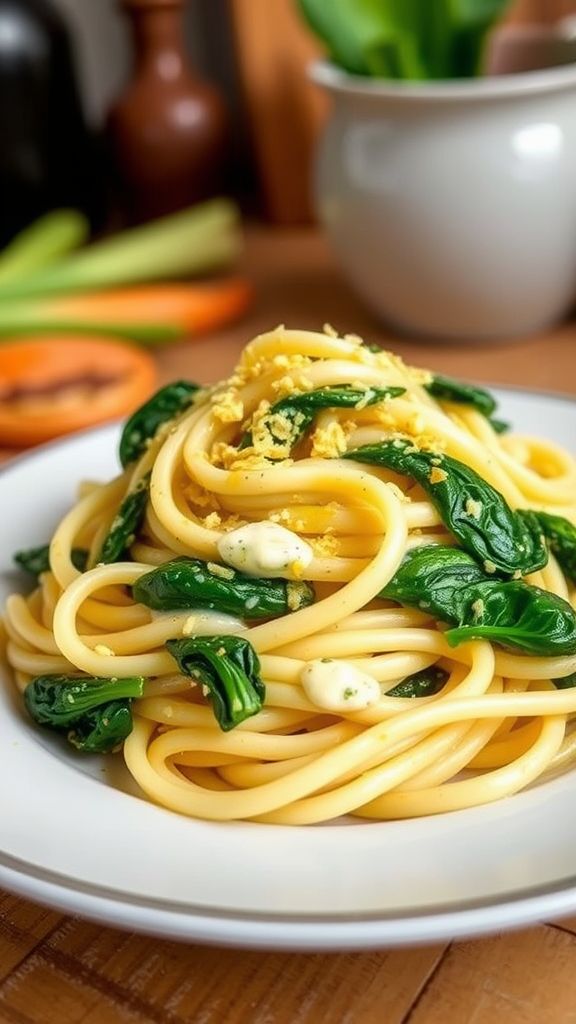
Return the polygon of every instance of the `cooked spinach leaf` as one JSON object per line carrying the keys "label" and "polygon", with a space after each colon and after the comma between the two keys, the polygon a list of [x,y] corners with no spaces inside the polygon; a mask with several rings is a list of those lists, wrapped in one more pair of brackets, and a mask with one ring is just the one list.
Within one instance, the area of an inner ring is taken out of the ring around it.
{"label": "cooked spinach leaf", "polygon": [[[19,567],[37,578],[43,573],[50,570],[49,553],[51,545],[47,544],[38,547],[17,552],[14,556],[14,561]],[[84,572],[86,568],[88,557],[88,551],[80,548],[73,548],[71,552],[71,559],[73,564],[80,572]]]}
{"label": "cooked spinach leaf", "polygon": [[457,548],[440,545],[422,545],[407,552],[395,574],[380,593],[380,597],[397,601],[401,604],[420,609],[446,622],[458,622],[460,617],[458,595],[470,585],[486,581],[486,574],[471,556]]}
{"label": "cooked spinach leaf", "polygon": [[450,675],[442,669],[435,666],[432,666],[406,678],[386,693],[386,697],[415,698],[433,696],[442,690]]}
{"label": "cooked spinach leaf", "polygon": [[197,384],[186,381],[178,381],[167,385],[154,394],[151,398],[132,414],[123,428],[119,449],[120,462],[124,468],[139,458],[145,451],[148,443],[155,435],[162,424],[172,419],[192,404],[200,388]]}
{"label": "cooked spinach leaf", "polygon": [[530,511],[520,513],[525,516],[529,516],[537,521],[550,547],[562,570],[571,582],[576,583],[576,527],[568,520],[561,516],[544,512]]}
{"label": "cooked spinach leaf", "polygon": [[446,633],[446,640],[454,646],[469,639],[483,638],[537,656],[551,656],[570,655],[576,652],[576,617],[570,605],[556,595],[520,581],[496,581],[492,580],[470,586],[460,597],[460,624]]}
{"label": "cooked spinach leaf", "polygon": [[557,689],[563,689],[576,687],[576,672],[574,672],[562,678],[556,678],[551,680],[554,685]]}
{"label": "cooked spinach leaf", "polygon": [[29,714],[37,723],[58,732],[65,732],[70,743],[78,749],[88,753],[107,753],[118,749],[132,730],[131,702],[133,698],[142,696],[145,680],[141,677],[118,679],[49,675],[35,678],[24,690],[24,703]]}
{"label": "cooked spinach leaf", "polygon": [[510,430],[510,423],[499,419],[494,417],[490,417],[489,422],[491,426],[495,433],[500,435],[506,433]]}
{"label": "cooked spinach leaf", "polygon": [[380,597],[394,600],[406,606],[427,610],[444,622],[455,627],[446,633],[447,641],[453,645],[475,638],[485,638],[501,645],[541,656],[552,656],[576,653],[576,615],[569,604],[555,595],[521,581],[491,579],[469,555],[459,549],[440,545],[424,545],[407,553],[396,573],[380,593]]}
{"label": "cooked spinach leaf", "polygon": [[272,618],[289,614],[313,603],[315,598],[314,588],[307,582],[253,577],[223,565],[182,556],[162,565],[139,578],[133,587],[134,600],[156,610],[195,609],[212,609],[249,619]]}
{"label": "cooked spinach leaf", "polygon": [[435,398],[455,403],[469,405],[488,418],[495,412],[497,405],[496,401],[488,391],[475,385],[438,374],[433,376],[432,380],[424,388]]}
{"label": "cooked spinach leaf", "polygon": [[479,560],[487,572],[513,576],[518,572],[525,575],[544,567],[548,557],[541,530],[530,520],[517,514],[510,508],[502,495],[467,465],[449,456],[416,449],[409,441],[396,439],[348,451],[343,458],[384,466],[401,474],[413,477],[423,488],[440,514],[445,525],[460,542],[463,548]]}
{"label": "cooked spinach leaf", "polygon": [[170,640],[166,645],[182,673],[194,679],[208,690],[208,695],[217,721],[222,731],[228,731],[255,714],[261,709],[265,698],[265,688],[261,679],[259,659],[252,645],[243,638],[227,635],[219,635]]}
{"label": "cooked spinach leaf", "polygon": [[107,564],[119,561],[125,557],[144,519],[149,493],[150,472],[139,480],[133,491],[129,492],[121,504],[103,544],[99,555],[96,560],[97,564]]}
{"label": "cooked spinach leaf", "polygon": [[[405,393],[405,389],[400,387],[354,387],[350,385],[336,385],[317,389],[297,395],[289,396],[280,400],[271,407],[259,427],[259,431],[264,430],[267,435],[266,456],[272,459],[283,459],[290,450],[299,442],[313,422],[315,417],[320,410],[330,408],[349,408],[358,410],[399,396]],[[242,439],[239,448],[243,449],[253,444],[252,432],[247,432]]]}

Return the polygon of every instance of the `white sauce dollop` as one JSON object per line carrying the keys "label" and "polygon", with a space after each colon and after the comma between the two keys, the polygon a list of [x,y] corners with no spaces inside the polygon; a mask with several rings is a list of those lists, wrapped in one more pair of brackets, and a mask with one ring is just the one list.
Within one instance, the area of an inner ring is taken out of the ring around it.
{"label": "white sauce dollop", "polygon": [[361,710],[379,701],[381,696],[380,685],[375,678],[361,671],[349,662],[327,658],[308,661],[301,673],[301,682],[308,699],[318,707],[330,711],[341,712]]}
{"label": "white sauce dollop", "polygon": [[251,575],[268,578],[279,577],[289,579],[301,579],[304,571],[313,559],[313,549],[295,533],[273,522],[264,521],[246,525],[224,535],[219,541],[217,546],[221,558],[228,564],[241,571]]}

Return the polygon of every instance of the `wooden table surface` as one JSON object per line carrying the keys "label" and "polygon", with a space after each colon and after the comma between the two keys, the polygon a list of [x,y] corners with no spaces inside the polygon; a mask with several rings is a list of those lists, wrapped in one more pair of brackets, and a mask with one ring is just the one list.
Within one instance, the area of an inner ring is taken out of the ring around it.
{"label": "wooden table surface", "polygon": [[[146,938],[74,919],[6,894],[0,894],[0,1024],[124,1024],[131,1021],[169,1024],[406,1024],[576,1024],[576,918],[542,924],[523,931],[480,940],[393,951],[332,954],[290,954],[218,949]],[[479,380],[520,385],[576,394],[576,325],[568,324],[535,338],[490,346],[434,345],[392,337],[374,322],[340,279],[321,239],[312,231],[273,232],[255,229],[248,236],[247,266],[258,287],[258,301],[251,315],[240,325],[216,337],[163,350],[157,357],[163,382],[181,374],[206,381],[227,373],[242,345],[254,334],[280,323],[319,329],[327,319],[337,327],[391,345],[409,361]]]}

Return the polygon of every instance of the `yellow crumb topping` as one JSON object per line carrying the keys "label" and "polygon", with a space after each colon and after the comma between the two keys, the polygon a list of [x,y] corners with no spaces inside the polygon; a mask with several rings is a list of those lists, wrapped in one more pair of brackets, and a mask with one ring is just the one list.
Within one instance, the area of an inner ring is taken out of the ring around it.
{"label": "yellow crumb topping", "polygon": [[207,571],[212,575],[227,580],[232,580],[235,576],[234,570],[226,566],[211,562],[207,562]]}
{"label": "yellow crumb topping", "polygon": [[482,511],[482,503],[478,501],[471,498],[468,498],[465,503],[465,511],[471,518],[478,519],[480,518]]}
{"label": "yellow crumb topping", "polygon": [[338,554],[340,547],[339,541],[333,535],[325,535],[321,537],[311,538],[309,541],[316,557],[332,557]]}
{"label": "yellow crumb topping", "polygon": [[311,456],[315,458],[321,458],[328,459],[340,457],[346,450],[347,446],[347,433],[342,424],[337,421],[332,421],[328,425],[318,428],[314,433],[312,439]]}
{"label": "yellow crumb topping", "polygon": [[429,481],[432,485],[443,482],[449,477],[445,470],[435,466],[433,466],[429,475]]}
{"label": "yellow crumb topping", "polygon": [[235,388],[230,388],[223,392],[218,392],[212,397],[213,409],[213,415],[221,422],[225,424],[240,422],[244,419],[244,405]]}
{"label": "yellow crumb topping", "polygon": [[219,528],[222,523],[222,517],[218,512],[214,511],[208,515],[204,518],[203,523],[204,527],[210,530],[215,530]]}

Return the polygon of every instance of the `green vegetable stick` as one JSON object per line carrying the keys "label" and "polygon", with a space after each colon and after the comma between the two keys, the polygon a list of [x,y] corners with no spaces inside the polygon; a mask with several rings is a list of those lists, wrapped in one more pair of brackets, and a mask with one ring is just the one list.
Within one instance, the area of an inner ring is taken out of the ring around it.
{"label": "green vegetable stick", "polygon": [[17,299],[31,296],[83,291],[197,274],[226,267],[236,259],[240,252],[239,211],[232,201],[217,199],[95,243],[79,253],[25,279],[0,286],[0,299]]}
{"label": "green vegetable stick", "polygon": [[50,212],[25,229],[13,239],[0,255],[0,287],[4,287],[25,279],[60,259],[79,247],[88,239],[89,227],[87,220],[79,211],[62,209]]}

